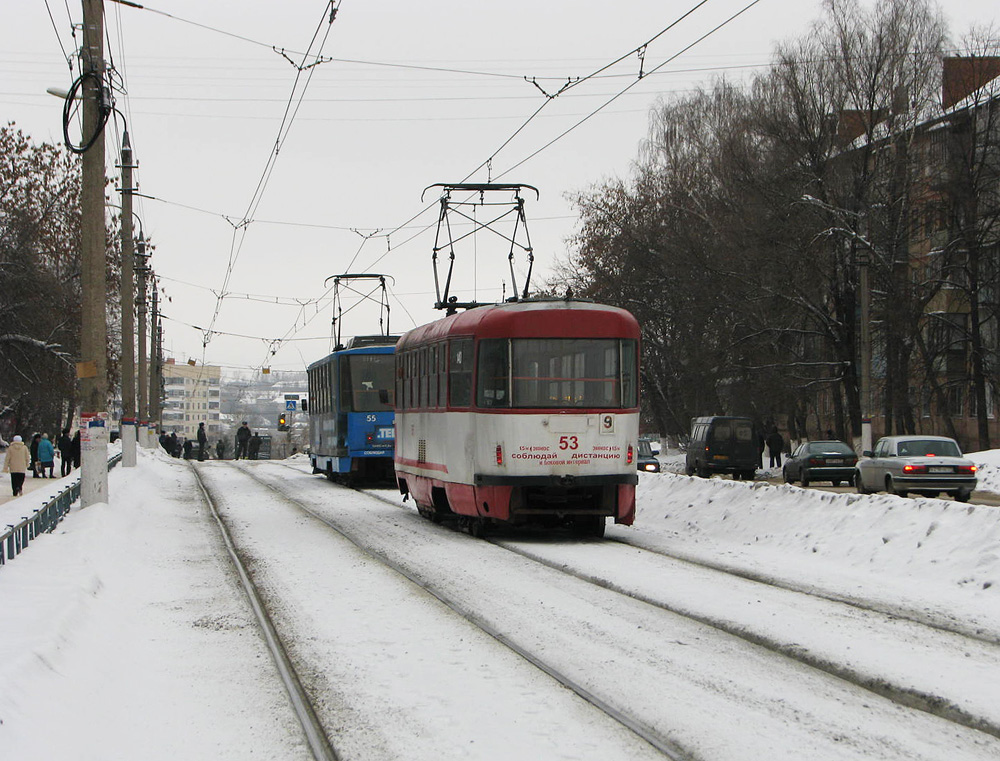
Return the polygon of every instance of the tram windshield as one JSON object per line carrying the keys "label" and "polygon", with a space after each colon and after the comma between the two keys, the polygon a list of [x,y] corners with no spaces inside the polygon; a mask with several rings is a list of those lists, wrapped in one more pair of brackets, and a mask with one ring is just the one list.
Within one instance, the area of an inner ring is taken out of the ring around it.
{"label": "tram windshield", "polygon": [[477,404],[481,407],[552,408],[629,408],[637,405],[637,348],[635,340],[611,339],[554,338],[550,339],[487,339],[480,342],[477,387]]}
{"label": "tram windshield", "polygon": [[346,412],[369,412],[392,411],[394,401],[394,355],[389,353],[377,354],[349,354],[341,357],[341,384],[340,409]]}

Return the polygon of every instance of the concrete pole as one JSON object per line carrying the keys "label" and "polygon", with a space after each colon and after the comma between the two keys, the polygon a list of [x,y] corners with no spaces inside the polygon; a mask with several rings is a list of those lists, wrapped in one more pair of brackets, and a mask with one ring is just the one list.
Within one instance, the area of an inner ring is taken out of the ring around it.
{"label": "concrete pole", "polygon": [[146,250],[145,240],[140,236],[137,246],[137,260],[138,289],[137,293],[138,331],[138,345],[137,349],[138,363],[138,407],[137,411],[139,420],[138,439],[140,446],[148,449],[152,446],[149,435],[148,390],[147,358],[146,349],[146,322],[147,302],[146,298],[147,286],[146,277],[147,273]]}
{"label": "concrete pole", "polygon": [[861,387],[860,391],[862,451],[871,451],[873,444],[872,424],[871,383],[872,348],[870,310],[871,294],[869,280],[869,267],[870,255],[868,251],[859,251],[858,256],[859,265],[860,317],[861,322],[860,333]]}
{"label": "concrete pole", "polygon": [[160,354],[161,330],[159,326],[158,303],[158,292],[154,278],[152,284],[152,311],[150,339],[149,408],[150,434],[157,438],[162,431],[160,408],[160,364],[159,360]]}
{"label": "concrete pole", "polygon": [[121,369],[122,409],[121,430],[123,467],[135,467],[137,434],[135,377],[134,296],[135,291],[132,200],[133,158],[127,130],[123,134],[121,153],[122,208],[121,227],[121,272],[120,295],[122,345],[121,350]]}
{"label": "concrete pole", "polygon": [[[81,283],[82,287],[81,354],[78,370],[81,404],[81,507],[109,501],[107,457],[109,438],[107,405],[106,252],[105,199],[105,150],[103,129],[82,157],[81,208]],[[83,33],[82,70],[90,75],[83,92],[83,135],[85,141],[100,130],[100,111],[104,74],[103,47],[103,4],[101,0],[83,0]]]}

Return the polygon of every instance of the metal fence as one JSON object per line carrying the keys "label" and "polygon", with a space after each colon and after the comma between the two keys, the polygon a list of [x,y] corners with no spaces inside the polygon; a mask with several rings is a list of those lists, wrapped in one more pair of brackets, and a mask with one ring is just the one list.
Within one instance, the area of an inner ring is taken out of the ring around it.
{"label": "metal fence", "polygon": [[[31,516],[23,517],[21,522],[15,525],[9,523],[0,535],[0,567],[6,564],[8,560],[13,559],[28,546],[30,542],[42,534],[52,532],[70,510],[71,505],[80,497],[80,482],[78,480],[36,511]],[[118,453],[108,459],[108,471],[120,462],[122,455]]]}

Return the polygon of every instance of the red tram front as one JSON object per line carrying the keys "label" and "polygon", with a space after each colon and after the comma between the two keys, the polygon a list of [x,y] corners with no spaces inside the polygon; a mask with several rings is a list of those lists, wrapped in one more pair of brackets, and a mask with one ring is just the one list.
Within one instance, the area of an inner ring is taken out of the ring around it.
{"label": "red tram front", "polygon": [[583,534],[602,536],[608,516],[623,525],[633,523],[637,477],[639,327],[633,315],[619,308],[573,300],[535,299],[471,309],[410,331],[398,341],[396,356],[396,429],[395,470],[400,493],[414,497],[420,513],[434,520],[455,517],[477,534],[493,521],[551,526],[568,525]]}

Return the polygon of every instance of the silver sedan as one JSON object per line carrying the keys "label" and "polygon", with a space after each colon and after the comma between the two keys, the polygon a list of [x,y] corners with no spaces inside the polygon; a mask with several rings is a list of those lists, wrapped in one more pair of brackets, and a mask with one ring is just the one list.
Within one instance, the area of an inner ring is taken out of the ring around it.
{"label": "silver sedan", "polygon": [[950,438],[935,436],[891,436],[880,438],[873,451],[866,451],[857,464],[855,483],[858,492],[863,494],[883,491],[904,496],[911,492],[927,496],[936,496],[942,493],[950,494],[958,501],[967,502],[976,486],[976,465],[963,456],[957,442]]}

